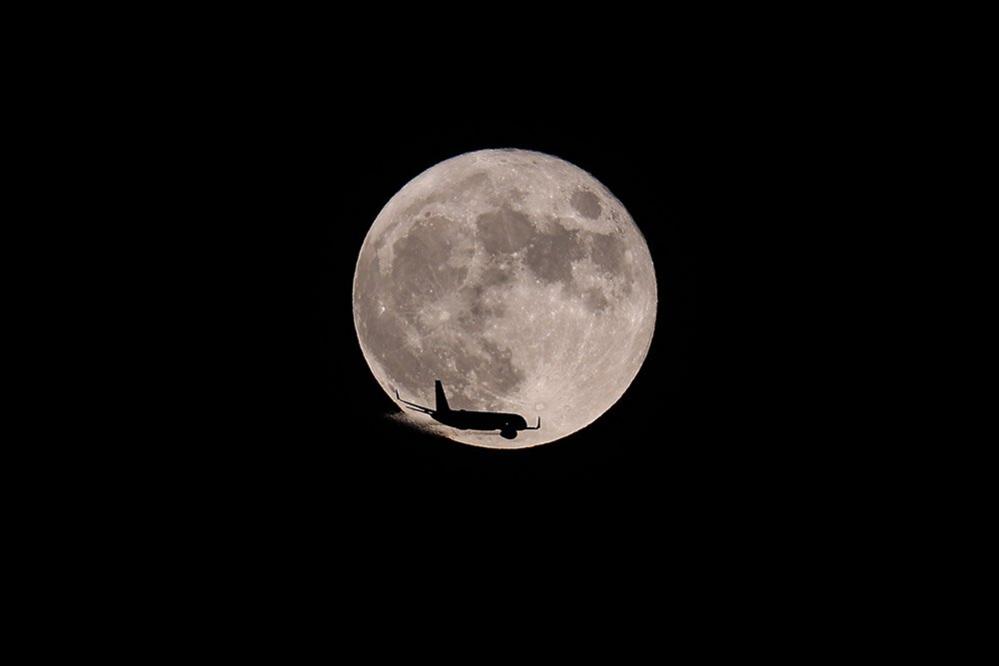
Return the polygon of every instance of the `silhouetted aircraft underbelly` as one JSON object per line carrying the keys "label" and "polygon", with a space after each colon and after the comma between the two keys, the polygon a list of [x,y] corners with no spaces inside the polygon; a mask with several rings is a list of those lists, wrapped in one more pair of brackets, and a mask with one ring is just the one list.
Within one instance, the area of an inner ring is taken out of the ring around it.
{"label": "silhouetted aircraft underbelly", "polygon": [[526,428],[526,422],[522,416],[515,414],[492,412],[476,412],[461,410],[456,410],[445,413],[438,413],[434,415],[435,419],[444,424],[461,430],[501,430],[507,428]]}

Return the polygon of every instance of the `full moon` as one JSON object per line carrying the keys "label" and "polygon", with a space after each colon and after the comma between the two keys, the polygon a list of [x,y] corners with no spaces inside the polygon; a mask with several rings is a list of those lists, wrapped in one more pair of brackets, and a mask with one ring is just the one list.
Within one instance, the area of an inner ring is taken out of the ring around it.
{"label": "full moon", "polygon": [[[554,441],[586,427],[610,408],[627,390],[647,355],[655,326],[658,285],[646,241],[621,202],[590,174],[559,158],[536,152],[506,149],[471,152],[443,161],[418,175],[389,200],[373,222],[360,251],[353,284],[353,315],[362,352],[377,382],[394,401],[397,388],[402,399],[434,407],[434,380],[441,379],[452,409],[520,413],[532,426],[540,415],[542,429],[521,431],[510,441],[497,433],[435,426],[435,431],[458,442],[492,448],[522,448]],[[415,425],[433,423],[427,415],[407,411]]]}

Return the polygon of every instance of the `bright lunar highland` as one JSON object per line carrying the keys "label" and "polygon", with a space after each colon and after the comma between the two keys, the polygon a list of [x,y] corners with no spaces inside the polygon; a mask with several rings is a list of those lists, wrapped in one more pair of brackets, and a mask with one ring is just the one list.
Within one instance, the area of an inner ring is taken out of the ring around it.
{"label": "bright lunar highland", "polygon": [[[397,388],[403,399],[434,407],[434,380],[442,380],[452,409],[520,413],[532,426],[540,415],[543,427],[506,441],[498,432],[464,431],[440,425],[434,431],[459,442],[494,448],[519,448],[551,442],[579,430],[596,420],[624,394],[646,358],[655,327],[657,296],[655,272],[646,241],[623,205],[589,173],[554,156],[522,150],[484,150],[456,156],[428,169],[404,186],[382,209],[367,234],[358,259],[353,286],[353,315],[361,348],[374,377],[394,401]],[[432,423],[424,414],[408,412],[415,424]]]}

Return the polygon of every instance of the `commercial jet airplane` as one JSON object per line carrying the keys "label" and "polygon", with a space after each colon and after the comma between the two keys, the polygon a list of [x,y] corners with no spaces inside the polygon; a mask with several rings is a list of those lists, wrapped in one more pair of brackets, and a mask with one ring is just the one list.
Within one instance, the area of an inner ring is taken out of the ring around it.
{"label": "commercial jet airplane", "polygon": [[520,430],[538,430],[541,426],[541,419],[539,415],[536,426],[529,427],[524,417],[517,414],[496,412],[452,410],[449,406],[441,380],[435,380],[436,409],[426,407],[401,399],[396,388],[396,398],[410,409],[424,413],[442,424],[462,430],[499,430],[501,436],[507,439],[515,439]]}

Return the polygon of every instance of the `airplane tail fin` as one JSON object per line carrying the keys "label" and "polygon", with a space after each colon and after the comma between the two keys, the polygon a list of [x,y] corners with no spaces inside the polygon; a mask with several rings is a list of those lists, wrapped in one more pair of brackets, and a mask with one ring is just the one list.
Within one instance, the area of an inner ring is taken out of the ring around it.
{"label": "airplane tail fin", "polygon": [[443,387],[441,380],[436,380],[435,383],[436,409],[437,412],[448,412],[450,409]]}

